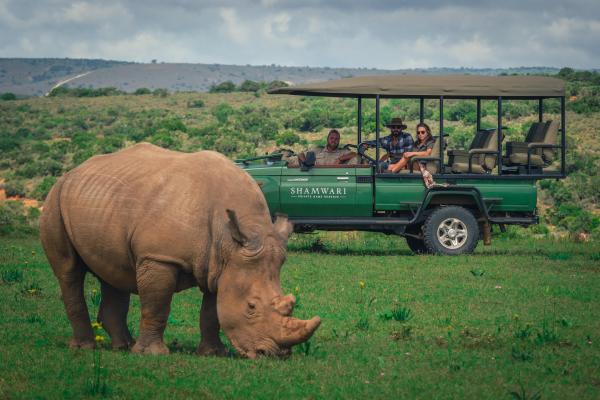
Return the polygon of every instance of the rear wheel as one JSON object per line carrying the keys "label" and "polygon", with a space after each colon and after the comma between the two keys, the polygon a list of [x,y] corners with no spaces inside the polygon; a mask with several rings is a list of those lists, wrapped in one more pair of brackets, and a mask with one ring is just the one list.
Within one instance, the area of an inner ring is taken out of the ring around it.
{"label": "rear wheel", "polygon": [[424,236],[424,244],[427,250],[433,253],[448,255],[456,255],[466,253],[471,253],[475,248],[479,239],[479,227],[473,214],[468,210],[462,207],[455,206],[439,207],[431,213],[424,224],[423,232]]}

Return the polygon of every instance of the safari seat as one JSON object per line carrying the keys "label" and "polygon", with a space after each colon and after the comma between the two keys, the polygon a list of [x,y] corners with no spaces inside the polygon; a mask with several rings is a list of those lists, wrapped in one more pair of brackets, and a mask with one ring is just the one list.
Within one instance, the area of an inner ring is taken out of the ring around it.
{"label": "safari seat", "polygon": [[479,174],[488,173],[496,167],[498,150],[498,137],[496,128],[488,130],[482,130],[477,132],[470,146],[469,150],[449,150],[448,154],[452,172],[457,173],[474,173]]}
{"label": "safari seat", "polygon": [[530,157],[530,166],[539,167],[549,166],[554,161],[556,144],[559,124],[558,121],[550,121],[532,124],[526,136],[525,142],[516,142],[518,141],[507,142],[507,160],[509,165],[528,165],[528,152],[531,152]]}
{"label": "safari seat", "polygon": [[412,163],[418,161],[425,162],[425,167],[429,172],[433,174],[438,173],[440,169],[439,166],[440,142],[438,136],[434,136],[434,145],[430,156],[422,157],[413,157],[408,165],[406,169],[401,170],[398,172],[402,174],[415,173],[420,173],[420,169],[413,167],[411,169]]}

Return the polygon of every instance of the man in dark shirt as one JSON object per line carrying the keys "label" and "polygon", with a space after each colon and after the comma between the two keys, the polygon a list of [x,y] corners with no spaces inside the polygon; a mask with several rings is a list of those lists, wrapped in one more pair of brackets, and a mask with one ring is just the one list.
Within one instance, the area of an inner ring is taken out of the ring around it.
{"label": "man in dark shirt", "polygon": [[[404,153],[413,150],[414,140],[410,134],[402,131],[408,127],[404,124],[401,118],[392,118],[392,121],[385,126],[391,129],[391,134],[379,139],[380,146],[385,149],[387,153],[381,157],[379,161],[381,162],[389,160],[389,164],[394,164],[401,160]],[[376,145],[376,140],[362,142],[364,145],[373,147]],[[382,165],[382,169],[387,168],[388,163]]]}

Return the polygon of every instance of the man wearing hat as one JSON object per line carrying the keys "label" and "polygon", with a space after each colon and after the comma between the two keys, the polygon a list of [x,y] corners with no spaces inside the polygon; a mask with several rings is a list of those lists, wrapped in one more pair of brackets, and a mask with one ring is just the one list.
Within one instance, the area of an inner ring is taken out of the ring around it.
{"label": "man wearing hat", "polygon": [[[381,157],[379,161],[383,162],[389,159],[389,165],[394,164],[401,160],[404,153],[413,150],[414,140],[410,134],[402,131],[408,127],[404,124],[401,118],[392,118],[390,123],[385,126],[391,129],[391,134],[380,139],[380,146],[385,149],[387,153]],[[376,146],[376,140],[366,141],[363,143],[367,148],[370,146]]]}

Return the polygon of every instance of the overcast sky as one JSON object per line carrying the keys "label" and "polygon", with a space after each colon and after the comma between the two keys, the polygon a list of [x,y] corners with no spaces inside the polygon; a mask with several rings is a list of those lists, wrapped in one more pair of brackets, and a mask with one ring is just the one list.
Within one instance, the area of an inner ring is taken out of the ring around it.
{"label": "overcast sky", "polygon": [[441,67],[499,67],[538,66],[588,68],[600,68],[600,0],[561,1],[557,0],[459,0],[447,3],[433,0],[379,1],[358,0],[300,1],[276,0],[235,1],[199,0],[106,0],[102,1],[32,0],[0,0],[0,57],[50,57],[95,58],[147,62],[153,59],[169,62],[349,67],[371,67],[387,69]]}

